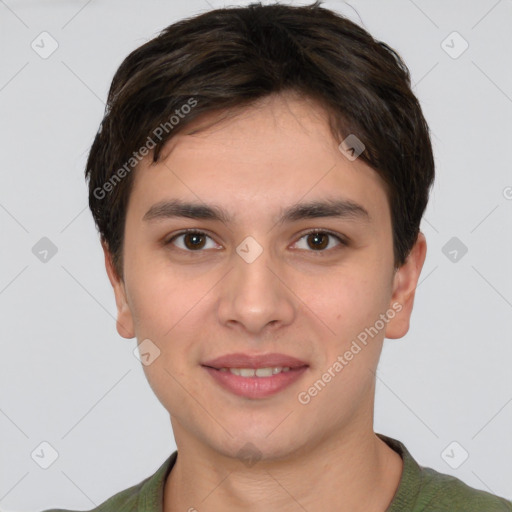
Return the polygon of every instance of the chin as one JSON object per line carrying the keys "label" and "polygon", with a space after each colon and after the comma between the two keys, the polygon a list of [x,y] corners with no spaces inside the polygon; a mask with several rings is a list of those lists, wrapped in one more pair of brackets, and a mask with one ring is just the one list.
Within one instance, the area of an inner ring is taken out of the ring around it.
{"label": "chin", "polygon": [[302,445],[307,444],[307,439],[301,440],[298,432],[291,431],[285,428],[277,427],[278,421],[270,428],[253,426],[249,429],[242,426],[237,431],[240,435],[226,438],[224,442],[215,447],[218,452],[227,457],[243,460],[247,459],[252,460],[266,460],[271,461],[288,458],[300,450]]}
{"label": "chin", "polygon": [[225,457],[238,460],[248,467],[252,466],[259,462],[273,462],[281,460],[286,460],[295,455],[297,448],[293,446],[283,446],[282,444],[265,440],[265,443],[260,439],[251,439],[248,437],[229,442],[229,446],[224,445],[217,448],[218,453]]}

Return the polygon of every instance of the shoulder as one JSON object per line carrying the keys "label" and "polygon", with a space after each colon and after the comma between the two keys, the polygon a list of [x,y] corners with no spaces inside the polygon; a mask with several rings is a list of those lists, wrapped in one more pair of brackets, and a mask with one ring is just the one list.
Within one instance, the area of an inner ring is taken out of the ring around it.
{"label": "shoulder", "polygon": [[41,512],[136,512],[139,510],[150,512],[161,510],[161,503],[164,484],[167,477],[175,463],[177,456],[177,450],[168,457],[154,473],[137,484],[117,493],[96,507],[86,511],[82,511],[63,509],[48,509]]}
{"label": "shoulder", "polygon": [[421,466],[412,456],[403,443],[397,440],[381,434],[376,434],[403,458],[403,471],[399,485],[392,502],[386,512],[512,512],[512,502],[488,492],[476,489],[466,484],[461,480],[453,476],[439,472],[429,467]]}
{"label": "shoulder", "polygon": [[483,490],[479,490],[469,486],[456,477],[438,472],[431,468],[420,466],[421,480],[418,498],[419,510],[427,512],[512,512],[512,502]]}
{"label": "shoulder", "polygon": [[142,488],[149,478],[147,478],[138,484],[124,490],[112,496],[95,508],[86,511],[82,511],[63,509],[49,509],[41,512],[115,512],[130,512],[138,510],[137,505],[139,496]]}

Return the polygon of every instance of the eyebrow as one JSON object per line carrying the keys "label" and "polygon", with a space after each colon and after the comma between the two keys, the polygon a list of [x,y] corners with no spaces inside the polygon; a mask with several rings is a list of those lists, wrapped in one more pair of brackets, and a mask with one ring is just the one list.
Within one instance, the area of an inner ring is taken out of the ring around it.
{"label": "eyebrow", "polygon": [[[363,206],[351,200],[340,198],[336,199],[317,200],[293,205],[281,211],[277,223],[282,224],[307,219],[329,217],[362,221],[368,223],[372,221],[370,214]],[[150,207],[143,217],[143,221],[150,222],[172,218],[186,218],[217,221],[227,224],[232,223],[233,218],[226,210],[219,206],[183,201],[179,199],[172,199],[159,202]]]}

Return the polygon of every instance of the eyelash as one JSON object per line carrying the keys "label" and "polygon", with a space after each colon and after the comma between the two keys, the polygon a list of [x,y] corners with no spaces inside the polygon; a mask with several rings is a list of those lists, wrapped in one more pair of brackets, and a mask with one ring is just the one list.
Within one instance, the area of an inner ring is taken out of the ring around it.
{"label": "eyelash", "polygon": [[[347,247],[349,244],[348,240],[340,235],[331,231],[317,228],[318,229],[312,229],[302,234],[298,240],[298,241],[307,236],[313,234],[325,234],[330,236],[334,238],[339,242],[342,247]],[[179,237],[188,234],[193,234],[202,235],[212,239],[206,232],[191,228],[191,229],[184,230],[174,235],[163,244],[166,246],[171,244]],[[315,250],[309,250],[305,252],[317,253],[319,254],[329,252],[333,250],[333,248],[329,249]],[[199,249],[195,251],[187,249],[177,248],[183,251],[190,253],[199,253],[204,252],[204,249]]]}

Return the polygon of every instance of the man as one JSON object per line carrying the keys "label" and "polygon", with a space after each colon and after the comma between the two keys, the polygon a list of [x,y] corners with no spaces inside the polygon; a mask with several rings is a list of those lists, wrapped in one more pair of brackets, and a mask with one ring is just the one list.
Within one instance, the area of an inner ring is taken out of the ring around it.
{"label": "man", "polygon": [[116,297],[118,334],[126,338],[137,337],[148,382],[170,416],[177,449],[151,477],[115,495],[95,511],[248,511],[398,512],[511,511],[512,503],[466,485],[456,478],[419,466],[402,443],[373,431],[375,376],[384,338],[400,338],[407,334],[416,288],[426,254],[426,240],[419,227],[434,178],[434,163],[427,124],[410,86],[408,69],[395,52],[356,25],[315,3],[307,7],[276,5],[216,10],[172,25],[124,59],[112,82],[106,114],[87,161],[90,207],[101,236],[107,272]]}

